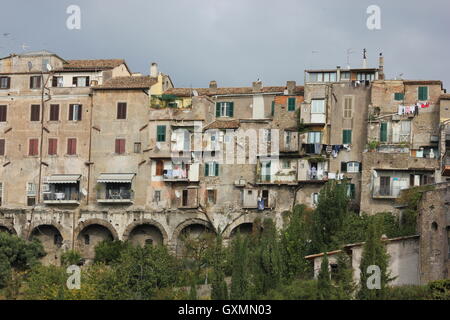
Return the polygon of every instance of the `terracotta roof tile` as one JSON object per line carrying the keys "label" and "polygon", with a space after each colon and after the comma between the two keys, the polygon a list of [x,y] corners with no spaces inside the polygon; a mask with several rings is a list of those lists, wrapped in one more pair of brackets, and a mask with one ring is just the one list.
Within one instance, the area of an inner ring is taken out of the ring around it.
{"label": "terracotta roof tile", "polygon": [[[170,88],[163,93],[183,97],[193,96],[194,89],[200,96],[228,95],[250,94],[254,93],[252,87],[220,87],[215,89],[209,88]],[[283,86],[269,86],[262,88],[261,93],[282,93],[287,88]],[[304,91],[304,86],[296,86],[295,94],[302,95]]]}
{"label": "terracotta roof tile", "polygon": [[442,94],[440,97],[441,100],[450,100],[450,94]]}
{"label": "terracotta roof tile", "polygon": [[235,129],[239,128],[240,125],[239,120],[217,120],[213,122],[206,126],[205,126],[204,130],[213,129]]}
{"label": "terracotta roof tile", "polygon": [[157,82],[157,79],[149,76],[130,76],[128,77],[119,77],[111,78],[101,85],[93,87],[95,90],[116,89],[148,89]]}
{"label": "terracotta roof tile", "polygon": [[67,64],[64,64],[63,67],[64,70],[73,70],[98,69],[100,70],[111,69],[125,63],[125,60],[121,59],[97,59],[95,60],[67,60]]}

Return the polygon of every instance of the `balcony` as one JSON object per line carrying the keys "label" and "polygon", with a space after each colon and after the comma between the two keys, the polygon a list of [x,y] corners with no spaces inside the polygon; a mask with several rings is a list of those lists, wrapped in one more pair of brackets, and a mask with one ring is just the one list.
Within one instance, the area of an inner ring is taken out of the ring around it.
{"label": "balcony", "polygon": [[122,189],[116,190],[110,189],[105,192],[101,192],[97,194],[97,202],[100,203],[108,204],[121,203],[133,203],[134,195],[134,191],[130,189]]}
{"label": "balcony", "polygon": [[388,186],[375,186],[373,190],[372,197],[375,199],[395,199],[399,197],[401,189]]}
{"label": "balcony", "polygon": [[320,183],[325,183],[328,181],[328,177],[327,173],[319,173],[309,170],[307,172],[302,175],[301,173],[299,176],[298,181],[304,183],[313,183],[311,184]]}
{"label": "balcony", "polygon": [[449,155],[448,152],[444,155],[442,162],[442,173],[441,171],[442,176],[450,176],[450,153]]}
{"label": "balcony", "polygon": [[79,192],[43,192],[43,202],[46,204],[64,204],[79,205],[80,196]]}
{"label": "balcony", "polygon": [[187,169],[165,169],[163,172],[163,181],[168,182],[185,182],[189,181],[189,170]]}

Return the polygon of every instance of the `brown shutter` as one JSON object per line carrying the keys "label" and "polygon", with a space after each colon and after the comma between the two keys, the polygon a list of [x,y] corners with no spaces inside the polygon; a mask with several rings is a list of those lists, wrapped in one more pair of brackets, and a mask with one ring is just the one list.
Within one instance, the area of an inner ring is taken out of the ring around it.
{"label": "brown shutter", "polygon": [[117,110],[117,119],[126,119],[127,104],[125,103],[118,103]]}
{"label": "brown shutter", "polygon": [[161,176],[163,175],[164,167],[164,162],[161,160],[157,160],[156,163],[156,176]]}
{"label": "brown shutter", "polygon": [[4,139],[0,139],[0,155],[3,156],[5,155],[5,141]]}
{"label": "brown shutter", "polygon": [[78,121],[81,121],[82,119],[82,105],[77,105],[79,106],[78,109]]}
{"label": "brown shutter", "polygon": [[50,121],[58,121],[59,119],[59,105],[57,104],[52,104],[50,107]]}
{"label": "brown shutter", "polygon": [[30,120],[33,121],[39,121],[40,117],[40,105],[31,105],[31,115]]}
{"label": "brown shutter", "polygon": [[117,139],[115,141],[115,153],[118,154],[120,153],[120,141],[121,140]]}
{"label": "brown shutter", "polygon": [[57,77],[53,76],[52,79],[52,85],[53,87],[57,87]]}
{"label": "brown shutter", "polygon": [[124,154],[125,152],[125,139],[121,139],[121,147],[120,151],[122,151],[119,153]]}
{"label": "brown shutter", "polygon": [[49,139],[48,154],[51,155],[56,155],[57,153],[57,139],[53,138],[51,138]]}
{"label": "brown shutter", "polygon": [[115,153],[120,154],[126,153],[125,152],[125,139],[116,139],[115,144]]}
{"label": "brown shutter", "polygon": [[6,122],[7,118],[7,106],[5,105],[0,105],[0,122]]}
{"label": "brown shutter", "polygon": [[70,155],[75,155],[76,153],[76,139],[74,138],[69,138],[68,141],[68,146],[67,144],[68,148],[67,153]]}
{"label": "brown shutter", "polygon": [[29,155],[32,156],[38,155],[38,139],[30,139],[29,142]]}
{"label": "brown shutter", "polygon": [[72,104],[70,104],[69,107],[69,120],[73,120],[74,105]]}

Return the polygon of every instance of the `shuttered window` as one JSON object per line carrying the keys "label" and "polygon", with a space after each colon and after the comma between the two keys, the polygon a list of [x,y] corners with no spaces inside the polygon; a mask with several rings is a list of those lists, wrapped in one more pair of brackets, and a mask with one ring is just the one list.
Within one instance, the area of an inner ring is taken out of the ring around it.
{"label": "shuttered window", "polygon": [[271,108],[271,116],[273,117],[275,113],[275,101],[272,101]]}
{"label": "shuttered window", "polygon": [[78,104],[70,104],[69,107],[69,120],[72,121],[81,121],[82,119],[82,105]]}
{"label": "shuttered window", "polygon": [[292,98],[288,98],[288,111],[295,111],[296,102],[296,98],[294,97],[290,97]]}
{"label": "shuttered window", "polygon": [[5,154],[5,139],[0,139],[0,156],[4,156]]}
{"label": "shuttered window", "polygon": [[57,141],[59,141],[55,138],[49,138],[48,141],[48,155],[56,155],[57,153]]}
{"label": "shuttered window", "polygon": [[215,162],[209,162],[205,163],[205,176],[219,176],[219,163]]}
{"label": "shuttered window", "polygon": [[0,77],[0,89],[9,89],[10,87],[10,77]]}
{"label": "shuttered window", "polygon": [[234,113],[234,103],[232,102],[219,102],[217,103],[216,104],[216,117],[233,117]]}
{"label": "shuttered window", "polygon": [[344,100],[344,116],[343,114],[344,119],[350,119],[352,118],[353,106],[353,98],[351,97],[345,97]]}
{"label": "shuttered window", "polygon": [[400,101],[404,100],[404,93],[395,93],[394,96],[395,101]]}
{"label": "shuttered window", "polygon": [[0,122],[6,122],[7,120],[7,106],[5,105],[0,105]]}
{"label": "shuttered window", "polygon": [[33,121],[39,121],[40,119],[40,105],[31,105],[31,111],[30,120]]}
{"label": "shuttered window", "polygon": [[125,103],[118,103],[117,106],[117,119],[126,119],[127,109],[127,104]]}
{"label": "shuttered window", "polygon": [[157,142],[165,142],[166,140],[166,126],[164,125],[158,125],[157,128]]}
{"label": "shuttered window", "polygon": [[41,86],[41,76],[31,76],[30,79],[30,89],[39,89]]}
{"label": "shuttered window", "polygon": [[348,130],[343,130],[343,144],[351,144],[352,142],[352,130],[346,129]]}
{"label": "shuttered window", "polygon": [[348,184],[347,187],[347,196],[351,199],[355,199],[355,184]]}
{"label": "shuttered window", "polygon": [[156,163],[156,171],[155,175],[158,176],[162,176],[164,172],[164,164],[163,160],[157,160]]}
{"label": "shuttered window", "polygon": [[118,154],[124,154],[125,152],[125,139],[116,139],[115,142],[115,153]]}
{"label": "shuttered window", "polygon": [[75,138],[69,138],[67,141],[67,154],[70,155],[76,155],[76,149],[77,139]]}
{"label": "shuttered window", "polygon": [[381,122],[380,131],[380,142],[387,142],[387,125],[389,125],[385,122],[383,122],[382,124]]}
{"label": "shuttered window", "polygon": [[38,144],[39,140],[37,139],[30,139],[29,142],[29,156],[37,156],[38,154]]}
{"label": "shuttered window", "polygon": [[428,87],[424,86],[420,86],[422,87],[418,87],[418,100],[423,101],[428,100]]}
{"label": "shuttered window", "polygon": [[50,106],[50,113],[49,120],[52,121],[58,121],[59,119],[59,105],[57,104],[53,104],[51,105]]}

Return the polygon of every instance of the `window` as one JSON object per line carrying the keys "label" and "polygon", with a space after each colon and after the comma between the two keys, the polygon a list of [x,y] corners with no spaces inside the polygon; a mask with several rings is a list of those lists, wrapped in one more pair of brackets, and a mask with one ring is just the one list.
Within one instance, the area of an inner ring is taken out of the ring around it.
{"label": "window", "polygon": [[261,180],[266,182],[270,182],[271,180],[271,161],[265,161],[261,163]]}
{"label": "window", "polygon": [[233,117],[234,109],[234,103],[232,102],[219,102],[217,103],[216,104],[216,117]]}
{"label": "window", "polygon": [[90,238],[89,234],[85,234],[83,237],[84,239],[84,243],[85,245],[89,245],[90,243]]}
{"label": "window", "polygon": [[183,207],[187,207],[188,203],[188,195],[189,193],[187,189],[186,189],[182,191],[182,205]]}
{"label": "window", "polygon": [[311,113],[318,113],[322,114],[325,113],[325,100],[323,99],[315,99],[311,100]]}
{"label": "window", "polygon": [[30,89],[37,89],[41,88],[41,76],[31,76],[30,79]]}
{"label": "window", "polygon": [[275,101],[272,101],[271,108],[271,116],[273,117],[275,113]]}
{"label": "window", "polygon": [[127,109],[127,103],[118,103],[117,106],[117,119],[126,119]]}
{"label": "window", "polygon": [[291,167],[291,161],[289,160],[283,160],[282,163],[282,168],[285,169],[290,169]]}
{"label": "window", "polygon": [[347,196],[351,199],[355,199],[355,184],[348,184],[347,187]]}
{"label": "window", "polygon": [[418,86],[418,100],[423,101],[428,100],[428,87],[424,86],[420,86],[419,88]]}
{"label": "window", "polygon": [[383,176],[385,177],[380,177],[380,195],[388,196],[391,194],[390,189],[390,182],[391,178],[389,177]]}
{"label": "window", "polygon": [[321,135],[322,133],[318,131],[319,132],[308,132],[308,136],[307,143],[310,144],[317,143],[321,143]]}
{"label": "window", "polygon": [[38,147],[39,139],[30,139],[29,142],[29,151],[28,155],[31,156],[37,156],[38,154]]}
{"label": "window", "polygon": [[284,143],[285,147],[289,147],[291,143],[292,137],[292,132],[290,131],[284,131]]}
{"label": "window", "polygon": [[134,145],[134,153],[140,153],[141,151],[141,143],[139,142],[135,142]]}
{"label": "window", "polygon": [[0,105],[0,122],[6,122],[7,120],[7,106],[5,105]]}
{"label": "window", "polygon": [[31,105],[31,108],[30,121],[39,121],[40,119],[40,105]]}
{"label": "window", "polygon": [[216,162],[206,162],[205,165],[205,176],[219,176],[219,164]]}
{"label": "window", "polygon": [[70,155],[76,155],[76,149],[77,139],[75,138],[69,138],[67,141],[67,154]]}
{"label": "window", "polygon": [[125,141],[127,140],[120,138],[122,139],[116,139],[115,142],[115,153],[118,154],[124,154],[125,152]]}
{"label": "window", "polygon": [[36,203],[36,197],[34,196],[27,196],[27,206],[34,206]]}
{"label": "window", "polygon": [[157,160],[156,163],[156,171],[155,175],[158,176],[162,176],[164,173],[164,164],[163,160]]}
{"label": "window", "polygon": [[59,119],[59,105],[57,104],[53,104],[51,105],[50,106],[50,111],[49,120],[52,121],[58,121]]}
{"label": "window", "polygon": [[352,161],[353,162],[347,162],[347,166],[346,171],[350,173],[356,173],[360,171],[360,164],[361,163]]}
{"label": "window", "polygon": [[27,183],[27,206],[34,206],[36,202],[36,184],[34,183]]}
{"label": "window", "polygon": [[262,129],[263,131],[263,142],[271,142],[271,129]]}
{"label": "window", "polygon": [[316,72],[312,73],[309,73],[309,82],[335,82],[336,80],[336,72]]}
{"label": "window", "polygon": [[5,154],[5,139],[0,139],[0,156],[4,156]]}
{"label": "window", "polygon": [[82,119],[82,105],[78,104],[70,104],[69,107],[69,120],[72,121],[81,121]]}
{"label": "window", "polygon": [[215,204],[216,202],[216,197],[217,191],[215,190],[207,190],[207,202],[210,204]]}
{"label": "window", "polygon": [[166,126],[164,125],[158,125],[157,128],[157,142],[165,142],[166,140]]}
{"label": "window", "polygon": [[89,86],[90,78],[91,77],[73,77],[72,82],[73,86],[78,87],[85,87]]}
{"label": "window", "polygon": [[161,191],[159,190],[155,190],[154,195],[154,202],[158,202],[157,203],[161,201]]}
{"label": "window", "polygon": [[394,96],[394,100],[397,101],[403,101],[404,99],[404,93],[395,93]]}
{"label": "window", "polygon": [[289,98],[288,99],[288,111],[295,111],[296,103],[296,99],[295,97],[291,97]]}
{"label": "window", "polygon": [[388,128],[388,123],[384,122],[382,122],[380,126],[380,142],[387,142],[388,136],[388,132],[387,134]]}
{"label": "window", "polygon": [[10,87],[10,77],[0,77],[0,89],[9,89]]}
{"label": "window", "polygon": [[49,138],[48,141],[48,155],[56,155],[57,153],[57,141],[59,141],[55,138]]}
{"label": "window", "polygon": [[52,87],[63,87],[64,83],[63,82],[63,77],[61,76],[53,76],[52,81]]}
{"label": "window", "polygon": [[341,72],[341,77],[340,75],[341,80],[349,80],[350,78],[350,72],[346,71],[347,72]]}
{"label": "window", "polygon": [[344,100],[344,113],[343,115],[344,119],[350,119],[352,118],[353,104],[353,97],[345,97]]}
{"label": "window", "polygon": [[344,130],[343,131],[343,144],[351,144],[352,142],[352,130],[348,129]]}

